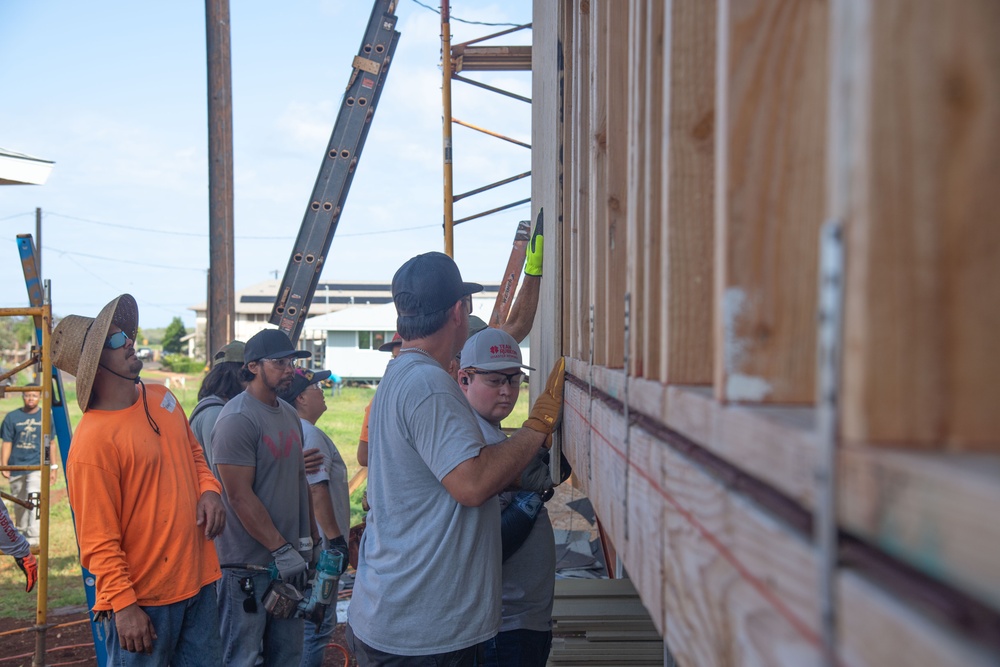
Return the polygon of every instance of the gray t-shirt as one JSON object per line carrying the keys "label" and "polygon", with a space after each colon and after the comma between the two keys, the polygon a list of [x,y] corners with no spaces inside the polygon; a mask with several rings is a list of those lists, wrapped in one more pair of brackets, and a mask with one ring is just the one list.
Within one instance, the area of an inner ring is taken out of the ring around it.
{"label": "gray t-shirt", "polygon": [[[309,498],[302,453],[302,433],[299,418],[292,407],[279,399],[277,407],[266,405],[245,391],[232,399],[223,407],[211,435],[213,454],[213,470],[218,477],[217,466],[221,464],[255,467],[252,490],[263,504],[276,528],[288,542],[301,551],[310,543]],[[215,541],[220,563],[244,563],[266,565],[273,560],[269,550],[250,536],[234,512],[224,488],[222,496],[227,513],[225,530]]]}
{"label": "gray t-shirt", "polygon": [[369,501],[372,507],[360,545],[359,565],[349,612],[351,626],[358,639],[379,650],[400,655],[424,655],[454,651],[488,640],[499,631],[501,595],[499,505],[495,497],[478,507],[464,507],[449,494],[440,481],[462,462],[477,456],[485,444],[474,414],[455,380],[431,359],[413,351],[391,361],[374,397],[369,420]]}
{"label": "gray t-shirt", "polygon": [[[555,569],[556,562],[553,529],[544,505],[539,511],[532,529],[522,546],[502,564],[502,622],[500,631],[525,630],[545,632],[551,629],[551,619],[554,595]],[[506,441],[508,435],[477,413],[478,420],[484,437],[490,445]],[[499,495],[501,510],[508,506],[516,494],[512,492],[505,492]]]}
{"label": "gray t-shirt", "polygon": [[[335,518],[345,540],[350,528],[350,499],[349,495],[347,466],[332,440],[320,429],[305,419],[300,419],[304,437],[303,450],[319,449],[323,457],[323,465],[317,473],[307,474],[307,480],[310,485],[326,482],[328,483]],[[324,537],[329,537],[320,529],[320,534]]]}
{"label": "gray t-shirt", "polygon": [[197,404],[190,417],[190,426],[197,440],[201,444],[207,464],[212,466],[211,433],[220,412],[225,403],[223,399],[217,396],[207,396]]}

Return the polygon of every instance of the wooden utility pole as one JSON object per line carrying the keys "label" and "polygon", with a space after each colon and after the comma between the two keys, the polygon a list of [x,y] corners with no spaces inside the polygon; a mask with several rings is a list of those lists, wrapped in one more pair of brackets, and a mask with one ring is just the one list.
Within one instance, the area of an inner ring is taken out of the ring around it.
{"label": "wooden utility pole", "polygon": [[234,293],[234,254],[232,109],[230,16],[228,0],[206,0],[206,22],[208,81],[209,189],[209,245],[210,259],[207,302],[206,345],[205,350],[206,359],[210,364],[214,351],[234,339],[235,300]]}

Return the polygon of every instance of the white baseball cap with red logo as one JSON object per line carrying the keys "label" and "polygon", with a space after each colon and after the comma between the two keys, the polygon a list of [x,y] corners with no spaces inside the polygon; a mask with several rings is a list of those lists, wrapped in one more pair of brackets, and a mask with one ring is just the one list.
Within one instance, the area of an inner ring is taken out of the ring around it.
{"label": "white baseball cap with red logo", "polygon": [[536,370],[523,364],[520,347],[515,339],[509,334],[499,329],[488,327],[468,339],[461,353],[460,367],[494,371],[517,367],[529,370]]}

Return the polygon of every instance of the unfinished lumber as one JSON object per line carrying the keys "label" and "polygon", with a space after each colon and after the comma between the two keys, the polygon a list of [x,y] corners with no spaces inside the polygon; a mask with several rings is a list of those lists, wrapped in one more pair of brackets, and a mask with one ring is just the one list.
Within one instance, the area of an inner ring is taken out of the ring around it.
{"label": "unfinished lumber", "polygon": [[[994,518],[1000,506],[1000,460],[984,456],[933,456],[871,447],[843,446],[838,455],[839,520],[841,527],[859,538],[995,609],[1000,611],[1000,564],[991,545],[1000,544],[1000,524]],[[819,449],[815,437],[815,409],[732,405],[715,402],[708,387],[666,387],[657,397],[656,384],[631,380],[636,387],[628,393],[633,419],[653,418],[780,493],[809,512],[815,509],[814,473]],[[574,447],[571,461],[591,458],[585,444],[594,437],[584,425],[567,418],[566,442]],[[622,371],[595,368],[594,385],[596,392],[622,397]],[[570,358],[566,368],[571,375],[587,374],[587,366]],[[629,521],[647,523],[645,530],[657,530],[658,515]],[[655,461],[640,464],[645,470],[657,470]],[[629,563],[630,569],[645,566]],[[642,450],[632,449],[636,458]]]}
{"label": "unfinished lumber", "polygon": [[571,236],[571,250],[568,271],[576,288],[567,292],[569,304],[569,316],[564,325],[570,329],[571,349],[568,353],[579,358],[590,358],[590,246],[591,242],[590,207],[590,135],[591,129],[590,102],[591,74],[590,43],[590,0],[580,0],[572,4],[573,35],[572,52],[576,58],[572,68],[573,83],[572,104],[575,113],[571,120],[572,144],[570,148],[572,167],[570,178],[571,201],[568,224],[564,227]]}
{"label": "unfinished lumber", "polygon": [[637,346],[633,349],[637,360],[630,372],[635,376],[658,380],[664,378],[663,365],[666,352],[663,348],[661,300],[664,268],[663,259],[665,237],[662,204],[664,193],[662,186],[666,169],[666,118],[664,111],[665,72],[668,44],[666,37],[666,11],[663,3],[645,3],[649,11],[645,20],[643,57],[645,61],[644,78],[639,84],[643,86],[645,106],[639,130],[643,134],[645,150],[641,174],[636,180],[638,205],[643,207],[642,223],[634,234],[630,234],[630,248],[635,247],[643,269],[641,276],[642,282],[631,286],[631,307],[639,313],[632,323]]}
{"label": "unfinished lumber", "polygon": [[550,664],[624,665],[643,664],[662,664],[663,642],[630,579],[599,579],[571,580],[556,580],[553,610],[553,642],[550,658]]}
{"label": "unfinished lumber", "polygon": [[649,97],[651,93],[647,85],[647,73],[650,67],[648,42],[651,22],[649,4],[641,0],[629,0],[627,91],[628,97],[627,146],[627,203],[625,209],[627,225],[626,237],[632,241],[627,244],[627,253],[625,293],[630,296],[626,314],[630,333],[625,342],[627,346],[628,372],[632,375],[642,375],[646,354],[644,320],[645,310],[641,301],[646,281],[646,258],[639,240],[646,237],[645,227],[652,224],[646,202],[646,183],[649,166],[649,154],[653,152],[654,142],[648,134]]}
{"label": "unfinished lumber", "polygon": [[849,571],[843,571],[838,578],[838,607],[839,649],[844,663],[853,666],[905,665],[909,667],[939,667],[943,665],[960,665],[964,667],[985,667],[1000,664],[1000,654],[983,647],[949,628],[943,627],[933,619],[908,606],[879,588],[874,582]]}
{"label": "unfinished lumber", "polygon": [[997,547],[1000,543],[1000,522],[996,519],[1000,506],[1000,462],[994,458],[929,456],[877,448],[846,446],[840,452],[839,514],[844,528],[930,575],[952,585],[996,610],[1000,610],[1000,560],[997,556]]}
{"label": "unfinished lumber", "polygon": [[[682,664],[741,664],[802,665],[816,660],[818,640],[815,628],[815,565],[809,545],[741,498],[725,493],[722,486],[668,447],[633,426],[631,438],[632,459],[627,461],[622,445],[623,417],[602,403],[587,407],[587,393],[570,383],[566,390],[567,421],[582,419],[592,412],[592,483],[587,491],[593,503],[595,491],[601,499],[594,508],[612,532],[612,538],[645,603],[651,596],[649,590],[662,585],[662,620],[653,622],[666,629],[666,640]],[[625,538],[622,528],[626,512],[634,513],[632,527],[639,525],[639,513],[662,517],[663,529],[656,534],[661,541],[640,549]],[[625,466],[631,468],[630,495],[621,493]],[[645,501],[624,507],[626,498],[641,495]],[[658,567],[644,566],[642,559],[657,559]]]}
{"label": "unfinished lumber", "polygon": [[722,401],[809,404],[814,401],[818,238],[824,212],[828,19],[828,3],[791,0],[723,0],[719,1],[717,81],[715,289],[716,311],[715,382],[717,398]]}
{"label": "unfinished lumber", "polygon": [[628,148],[629,100],[628,92],[629,44],[629,21],[630,7],[628,3],[600,0],[600,7],[605,16],[606,31],[603,55],[605,59],[604,91],[606,111],[606,121],[604,129],[605,155],[604,195],[605,237],[599,240],[605,254],[606,277],[602,287],[605,293],[603,307],[599,312],[603,321],[605,351],[603,355],[603,365],[618,369],[624,365],[625,349],[624,333],[625,325],[625,300],[628,258],[627,210],[629,169]]}
{"label": "unfinished lumber", "polygon": [[843,435],[849,442],[936,450],[1000,452],[1000,415],[997,386],[1000,369],[995,333],[1000,327],[1000,117],[1000,38],[1000,4],[990,0],[943,3],[932,0],[892,0],[860,4],[854,45],[865,56],[858,65],[861,81],[849,112],[859,117],[857,133],[863,141],[859,159],[844,166],[855,186],[847,206],[845,337],[848,354],[844,364]]}
{"label": "unfinished lumber", "polygon": [[590,305],[593,310],[591,315],[590,354],[595,364],[607,366],[607,282],[611,271],[608,266],[608,209],[607,205],[608,121],[607,71],[609,40],[608,32],[607,9],[599,0],[590,3],[590,29],[589,146],[589,176],[590,182],[588,203],[589,209],[589,285]]}
{"label": "unfinished lumber", "polygon": [[[661,206],[664,238],[659,238],[661,225],[653,225],[647,245],[651,263],[663,270],[662,283],[650,282],[644,293],[646,311],[650,312],[647,336],[654,336],[655,346],[666,346],[661,355],[661,367],[649,377],[674,384],[711,384],[713,377],[712,299],[713,293],[715,132],[716,128],[716,3],[697,0],[672,0],[661,11],[665,24],[668,74],[657,73],[656,78],[662,90],[652,110],[669,125],[662,132],[667,163],[647,188],[663,195],[651,196],[650,206]],[[657,133],[651,133],[651,142],[658,143]]]}
{"label": "unfinished lumber", "polygon": [[559,118],[559,149],[558,156],[561,171],[556,194],[560,205],[559,234],[561,259],[559,273],[561,279],[560,300],[552,306],[557,307],[562,335],[558,350],[560,354],[579,354],[574,349],[575,326],[571,325],[572,311],[571,301],[580,292],[574,288],[575,271],[573,252],[573,234],[569,231],[576,222],[574,218],[574,198],[572,185],[576,167],[571,153],[575,144],[574,138],[576,111],[575,94],[577,61],[575,54],[574,24],[576,20],[576,10],[572,2],[560,3],[559,49],[558,60],[562,68],[560,81],[558,110]]}

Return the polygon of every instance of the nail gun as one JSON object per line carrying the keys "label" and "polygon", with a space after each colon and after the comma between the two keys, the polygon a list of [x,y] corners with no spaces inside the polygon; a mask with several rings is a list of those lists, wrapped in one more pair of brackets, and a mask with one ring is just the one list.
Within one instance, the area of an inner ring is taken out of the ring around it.
{"label": "nail gun", "polygon": [[292,585],[279,579],[277,570],[273,563],[267,566],[248,564],[223,564],[223,568],[243,569],[269,573],[271,578],[270,584],[261,599],[265,610],[274,617],[280,619],[300,617],[317,624],[321,623],[329,606],[335,603],[342,566],[343,556],[338,552],[324,550],[321,554],[311,586],[302,592]]}

